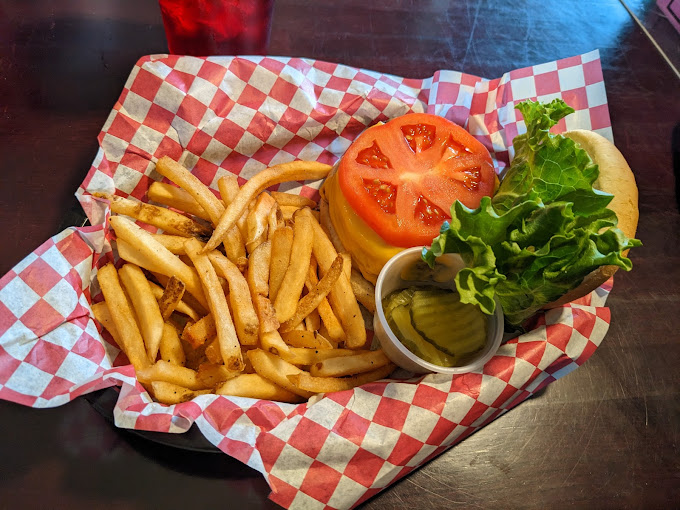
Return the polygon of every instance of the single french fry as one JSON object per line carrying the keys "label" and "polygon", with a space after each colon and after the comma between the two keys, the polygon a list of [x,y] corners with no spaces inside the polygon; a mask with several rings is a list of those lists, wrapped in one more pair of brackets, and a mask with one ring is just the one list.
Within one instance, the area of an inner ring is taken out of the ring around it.
{"label": "single french fry", "polygon": [[237,195],[224,212],[204,250],[208,252],[216,248],[229,230],[243,213],[250,202],[263,191],[270,186],[292,180],[316,180],[324,178],[332,168],[328,165],[316,162],[308,162],[296,161],[273,166],[266,169],[257,174],[244,184]]}
{"label": "single french fry", "polygon": [[203,344],[210,339],[216,337],[217,333],[217,328],[212,315],[208,314],[199,320],[186,326],[182,333],[182,339],[189,343],[195,348]]}
{"label": "single french fry", "polygon": [[308,272],[314,241],[314,232],[312,228],[312,221],[308,216],[297,214],[293,228],[294,234],[289,265],[276,297],[274,304],[279,322],[284,322],[288,320],[294,315]]}
{"label": "single french fry", "polygon": [[278,331],[274,330],[261,334],[260,338],[261,348],[266,351],[279,356],[282,352],[286,352],[290,347],[283,341]]}
{"label": "single french fry", "polygon": [[152,234],[154,239],[162,245],[172,253],[176,255],[185,255],[184,246],[185,241],[186,243],[186,237],[182,236],[166,234]]}
{"label": "single french fry", "polygon": [[294,206],[298,208],[308,207],[314,210],[317,206],[317,203],[307,197],[300,195],[284,192],[275,191],[271,191],[270,194],[277,202],[281,206]]}
{"label": "single french fry", "polygon": [[[176,276],[185,284],[187,290],[203,307],[207,308],[207,301],[197,272],[185,264],[163,246],[155,240],[151,234],[142,229],[131,221],[119,216],[110,217],[110,223],[118,238],[129,244],[141,258],[141,263],[137,263],[140,267],[169,276]],[[147,267],[143,263],[147,264],[153,267]]]}
{"label": "single french fry", "polygon": [[246,244],[246,251],[251,254],[254,249],[267,239],[269,223],[269,217],[270,211],[276,206],[276,202],[268,193],[263,192],[257,198],[254,206],[247,215],[246,224],[247,231]]}
{"label": "single french fry", "polygon": [[241,371],[231,371],[224,364],[204,363],[199,366],[197,373],[199,380],[208,388],[215,388],[220,384],[229,379],[240,375]]}
{"label": "single french fry", "polygon": [[[364,347],[366,341],[366,333],[364,321],[357,301],[352,290],[348,277],[343,274],[337,280],[329,296],[329,300],[341,323],[346,336],[345,341],[345,347],[353,349]],[[338,255],[330,240],[311,213],[310,209],[302,209],[301,213],[313,219],[312,224],[314,231],[314,240],[313,253],[322,272],[327,272]]]}
{"label": "single french fry", "polygon": [[158,299],[158,306],[164,321],[168,320],[170,316],[177,308],[180,303],[185,291],[185,286],[183,282],[174,276],[170,278],[170,279],[160,299]]}
{"label": "single french fry", "polygon": [[206,358],[210,363],[219,364],[223,363],[219,347],[219,343],[216,336],[209,341],[205,349],[205,354]]}
{"label": "single french fry", "polygon": [[[179,305],[178,306],[177,311],[191,317],[193,321],[196,321],[210,312],[190,294],[185,292]],[[151,271],[151,273],[156,280],[160,285],[150,281],[151,284],[158,289],[153,289],[155,296],[159,299],[170,281],[171,277],[157,272]]]}
{"label": "single french fry", "polygon": [[[396,367],[391,363],[372,371],[363,373],[355,376],[339,378],[333,377],[315,377],[304,371],[294,374],[288,374],[289,381],[300,391],[308,391],[314,393],[328,393],[349,390],[359,386],[385,378],[391,374]],[[337,359],[345,359],[343,358],[334,358]]]}
{"label": "single french fry", "polygon": [[112,212],[132,217],[150,225],[163,229],[166,233],[186,237],[205,237],[210,235],[210,229],[179,213],[169,209],[113,195],[97,193],[94,195],[110,200]]}
{"label": "single french fry", "polygon": [[218,179],[218,188],[220,192],[223,204],[224,204],[225,208],[231,203],[239,191],[238,179],[236,175],[232,174],[224,175]]}
{"label": "single french fry", "polygon": [[267,241],[259,245],[250,256],[248,266],[246,278],[251,292],[251,296],[259,295],[266,296],[269,294],[269,271],[271,255],[271,243]]}
{"label": "single french fry", "polygon": [[[324,276],[298,303],[294,314],[286,321],[281,324],[280,330],[282,333],[292,330],[313,311],[314,311],[330,291],[342,272],[343,258],[338,256]],[[316,326],[315,330],[319,329]]]}
{"label": "single french fry", "polygon": [[220,351],[226,367],[234,371],[242,371],[243,363],[240,345],[228,305],[227,300],[216,273],[207,255],[202,253],[200,243],[194,239],[189,239],[184,247],[194,264],[205,289],[210,310],[216,325],[217,335],[220,346]]}
{"label": "single french fry", "polygon": [[157,161],[156,168],[159,173],[178,185],[190,194],[199,205],[205,210],[213,224],[216,224],[224,211],[224,207],[221,201],[217,198],[213,192],[185,167],[168,156],[164,156]]}
{"label": "single french fry", "polygon": [[283,227],[285,224],[280,208],[276,203],[270,210],[267,220],[268,222],[268,228],[267,239],[270,240],[276,230]]}
{"label": "single french fry", "polygon": [[302,402],[303,398],[296,394],[285,389],[280,386],[256,373],[249,373],[240,375],[226,381],[216,388],[216,394],[250,398],[264,400],[273,400],[281,402],[296,403]]}
{"label": "single french fry", "polygon": [[346,250],[337,232],[332,223],[328,207],[328,202],[323,198],[319,203],[319,220],[320,224],[326,233],[338,253],[345,253]]}
{"label": "single french fry", "polygon": [[318,333],[304,330],[294,330],[286,332],[280,334],[286,344],[292,347],[323,349],[333,349],[333,347],[328,340]]}
{"label": "single french fry", "polygon": [[331,358],[318,362],[310,367],[309,371],[312,376],[323,377],[339,377],[367,372],[381,367],[390,363],[389,358],[385,355],[381,349],[371,351],[365,351],[352,356],[348,356],[340,358]]}
{"label": "single french fry", "polygon": [[356,355],[356,354],[370,351],[364,351],[345,349],[321,349],[307,348],[289,347],[287,351],[283,351],[279,353],[280,357],[290,363],[299,366],[310,366],[330,358]]}
{"label": "single french fry", "polygon": [[372,283],[365,279],[361,273],[353,267],[351,271],[350,281],[352,289],[359,303],[360,303],[370,312],[374,314],[376,310],[375,295],[375,287]]}
{"label": "single french fry", "polygon": [[168,322],[165,322],[159,350],[161,359],[169,363],[180,366],[186,366],[186,355],[181,343],[177,330],[174,325]]}
{"label": "single french fry", "polygon": [[305,398],[309,398],[314,393],[298,388],[289,380],[289,376],[299,375],[303,372],[297,367],[272,354],[261,349],[254,349],[247,352],[247,356],[250,360],[257,374],[271,381],[289,391]]}
{"label": "single french fry", "polygon": [[179,385],[192,390],[196,390],[205,389],[206,387],[198,377],[197,372],[189,368],[173,364],[163,360],[159,360],[154,364],[144,369],[136,372],[138,380],[144,384],[149,384],[153,381],[163,381]]}
{"label": "single french fry", "polygon": [[280,324],[276,317],[276,312],[272,303],[267,297],[257,294],[253,294],[253,302],[260,325],[260,336],[271,331],[276,331],[280,326]]}
{"label": "single french fry", "polygon": [[97,278],[109,311],[121,342],[119,346],[127,356],[137,372],[150,366],[142,335],[135,319],[134,312],[131,307],[120,283],[118,275],[114,265],[110,263],[98,270]]}
{"label": "single french fry", "polygon": [[189,401],[200,395],[209,393],[209,390],[200,390],[196,391],[171,383],[163,381],[152,381],[150,384],[152,393],[155,400],[166,405],[174,405]]}
{"label": "single french fry", "polygon": [[343,259],[343,271],[346,277],[349,279],[351,278],[351,273],[352,267],[351,258],[350,254],[346,252],[339,253],[339,254]]}
{"label": "single french fry", "polygon": [[227,280],[229,288],[229,296],[228,298],[237,334],[242,345],[257,345],[259,330],[259,320],[256,313],[251,296],[249,287],[246,279],[237,267],[226,257],[217,251],[213,251],[208,254],[209,259],[215,269],[217,274]]}
{"label": "single french fry", "polygon": [[207,221],[210,221],[210,217],[203,207],[185,190],[168,183],[157,182],[153,182],[147,191],[147,197],[151,200],[162,204],[188,213]]}
{"label": "single french fry", "polygon": [[315,307],[304,319],[305,328],[309,331],[318,331],[321,326],[321,321],[320,316],[317,309]]}
{"label": "single french fry", "polygon": [[289,264],[291,248],[293,240],[293,228],[286,226],[276,230],[271,238],[271,252],[269,278],[269,296],[270,300],[275,300]]}
{"label": "single french fry", "polygon": [[132,303],[140,330],[146,347],[147,354],[151,363],[155,362],[159,349],[165,321],[161,313],[159,305],[142,270],[137,266],[129,263],[122,266],[118,272],[120,280]]}
{"label": "single french fry", "polygon": [[94,317],[110,334],[118,346],[123,345],[108,308],[108,306],[105,301],[100,301],[102,302],[92,304],[91,307]]}
{"label": "single french fry", "polygon": [[293,218],[296,212],[302,208],[292,205],[280,205],[279,207],[283,220],[288,221],[292,221]]}

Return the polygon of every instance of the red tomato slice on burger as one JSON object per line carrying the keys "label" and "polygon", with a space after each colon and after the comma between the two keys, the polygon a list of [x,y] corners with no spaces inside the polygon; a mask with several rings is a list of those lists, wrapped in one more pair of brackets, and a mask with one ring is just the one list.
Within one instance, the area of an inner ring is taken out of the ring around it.
{"label": "red tomato slice on burger", "polygon": [[357,214],[379,235],[389,244],[399,247],[406,247],[429,244],[438,233],[443,222],[450,218],[450,207],[457,199],[470,208],[478,207],[482,196],[493,194],[496,178],[490,154],[484,146],[463,128],[445,118],[429,114],[407,114],[366,130],[352,144],[341,160],[338,169],[339,184],[344,197]]}

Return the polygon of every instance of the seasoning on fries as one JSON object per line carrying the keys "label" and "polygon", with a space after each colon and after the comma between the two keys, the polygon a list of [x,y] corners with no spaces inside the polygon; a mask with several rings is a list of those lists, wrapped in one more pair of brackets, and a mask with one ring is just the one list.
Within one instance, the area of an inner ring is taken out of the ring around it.
{"label": "seasoning on fries", "polygon": [[[330,165],[299,161],[277,165],[261,172],[241,187],[233,174],[217,180],[222,200],[184,167],[167,156],[158,160],[157,171],[175,184],[153,183],[147,193],[148,199],[167,207],[140,203],[128,198],[99,195],[111,201],[111,226],[116,235],[117,256],[124,261],[118,271],[112,263],[99,269],[99,280],[105,301],[92,305],[93,313],[135,366],[137,377],[156,401],[173,406],[207,393],[298,403],[317,393],[344,390],[385,377],[395,368],[381,351],[365,350],[366,332],[357,298],[369,309],[371,288],[352,274],[350,258],[336,248],[319,221],[318,204],[309,198],[264,189],[289,180],[318,180],[328,175]],[[163,234],[152,234],[128,218],[163,229]]]}

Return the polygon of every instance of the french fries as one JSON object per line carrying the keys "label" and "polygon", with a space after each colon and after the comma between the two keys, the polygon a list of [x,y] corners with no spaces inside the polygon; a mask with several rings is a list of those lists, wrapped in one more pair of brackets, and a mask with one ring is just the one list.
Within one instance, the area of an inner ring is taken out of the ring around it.
{"label": "french fries", "polygon": [[[217,180],[222,200],[184,167],[169,157],[159,159],[156,170],[175,184],[153,183],[146,197],[171,209],[106,195],[111,204],[110,224],[115,233],[120,270],[109,264],[99,269],[99,283],[105,301],[92,305],[93,313],[132,362],[139,380],[156,401],[169,405],[180,404],[206,393],[298,403],[317,393],[341,391],[388,376],[394,367],[382,351],[365,350],[366,333],[357,298],[369,311],[374,300],[370,283],[356,277],[349,256],[335,246],[326,231],[332,226],[323,205],[305,197],[264,189],[287,180],[316,180],[324,177],[330,169],[328,165],[300,161],[278,165],[262,171],[241,187],[233,174]],[[121,214],[163,229],[166,233],[152,234]]]}
{"label": "french fries", "polygon": [[331,171],[331,166],[321,163],[297,161],[293,162],[280,164],[262,171],[249,180],[242,188],[226,209],[215,229],[211,238],[203,250],[210,251],[216,248],[229,230],[243,213],[247,206],[257,195],[270,186],[286,181],[299,180],[315,180],[324,178]]}
{"label": "french fries", "polygon": [[214,268],[207,255],[202,253],[200,243],[194,239],[189,239],[184,247],[197,270],[205,291],[211,313],[215,322],[218,341],[223,361],[230,370],[239,371],[243,369],[243,363],[240,345],[225,295]]}

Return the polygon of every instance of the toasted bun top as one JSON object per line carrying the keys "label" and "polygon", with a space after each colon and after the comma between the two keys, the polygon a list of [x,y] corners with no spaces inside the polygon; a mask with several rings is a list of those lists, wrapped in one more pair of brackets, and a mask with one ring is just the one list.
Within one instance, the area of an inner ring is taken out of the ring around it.
{"label": "toasted bun top", "polygon": [[[638,206],[638,191],[633,173],[620,151],[606,138],[594,132],[585,130],[572,130],[563,134],[575,141],[582,149],[586,150],[591,158],[599,167],[599,177],[594,184],[595,188],[615,196],[607,207],[615,212],[618,218],[618,227],[629,238],[635,237],[639,215]],[[573,289],[557,300],[543,307],[552,308],[563,305],[588,294],[604,283],[615,273],[618,268],[610,265],[601,267],[587,275],[579,286]]]}

